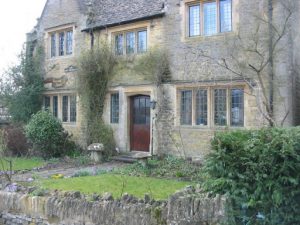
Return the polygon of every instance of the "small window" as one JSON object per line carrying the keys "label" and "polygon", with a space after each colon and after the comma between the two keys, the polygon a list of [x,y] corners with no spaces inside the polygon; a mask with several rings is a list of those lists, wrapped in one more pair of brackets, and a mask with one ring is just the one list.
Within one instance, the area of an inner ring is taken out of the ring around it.
{"label": "small window", "polygon": [[207,120],[208,113],[207,96],[207,90],[198,90],[196,94],[196,125],[200,125],[205,126],[208,124],[208,118]]}
{"label": "small window", "polygon": [[76,122],[76,118],[77,116],[76,111],[76,107],[77,103],[76,100],[76,96],[70,96],[70,122]]}
{"label": "small window", "polygon": [[145,30],[143,31],[139,31],[138,34],[138,53],[142,53],[147,51],[147,31]]}
{"label": "small window", "polygon": [[217,33],[217,6],[216,2],[206,2],[203,4],[204,10],[204,35],[209,36]]}
{"label": "small window", "polygon": [[181,91],[181,117],[180,115],[181,120],[181,124],[184,125],[192,125],[192,91],[190,90],[183,90],[185,91]]}
{"label": "small window", "polygon": [[189,6],[189,36],[196,36],[200,35],[200,5],[192,5],[194,6]]}
{"label": "small window", "polygon": [[44,108],[45,110],[49,110],[50,108],[50,97],[49,96],[45,96],[44,99]]}
{"label": "small window", "polygon": [[73,46],[73,31],[70,31],[66,32],[67,39],[66,40],[66,53],[67,55],[71,55],[72,54]]}
{"label": "small window", "polygon": [[215,125],[220,126],[226,126],[227,124],[227,93],[226,89],[217,89],[215,90],[214,91],[214,119]]}
{"label": "small window", "polygon": [[119,93],[115,93],[111,95],[111,123],[119,123]]}
{"label": "small window", "polygon": [[133,32],[129,32],[127,33],[126,34],[126,54],[133,54],[135,51],[135,33]]}
{"label": "small window", "polygon": [[231,92],[231,126],[237,126],[235,127],[244,126],[244,94],[242,89],[232,89]]}
{"label": "small window", "polygon": [[119,34],[115,36],[115,54],[118,55],[123,55],[123,34]]}
{"label": "small window", "polygon": [[51,57],[55,57],[56,55],[56,34],[54,33],[55,34],[51,34]]}
{"label": "small window", "polygon": [[58,116],[58,96],[53,96],[53,116],[57,118]]}
{"label": "small window", "polygon": [[60,33],[59,34],[59,56],[63,56],[64,54],[64,48],[65,38],[65,34],[66,33],[62,32]]}
{"label": "small window", "polygon": [[64,122],[68,122],[68,117],[69,113],[68,106],[68,96],[63,96],[62,103],[62,121]]}

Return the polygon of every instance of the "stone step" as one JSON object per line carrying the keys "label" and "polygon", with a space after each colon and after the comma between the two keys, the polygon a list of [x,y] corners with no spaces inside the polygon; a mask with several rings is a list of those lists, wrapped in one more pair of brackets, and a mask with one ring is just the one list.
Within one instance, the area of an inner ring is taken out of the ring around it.
{"label": "stone step", "polygon": [[133,158],[129,156],[123,155],[119,155],[121,156],[117,156],[113,157],[113,160],[126,163],[134,163],[138,161],[138,160]]}

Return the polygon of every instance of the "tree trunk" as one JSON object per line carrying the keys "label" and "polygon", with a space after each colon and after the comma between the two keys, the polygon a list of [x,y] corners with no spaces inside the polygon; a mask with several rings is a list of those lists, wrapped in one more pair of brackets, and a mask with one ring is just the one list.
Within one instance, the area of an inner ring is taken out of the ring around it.
{"label": "tree trunk", "polygon": [[275,121],[274,118],[274,60],[273,56],[274,52],[273,45],[273,37],[274,33],[273,28],[273,0],[268,0],[268,25],[269,35],[268,39],[269,43],[268,47],[269,55],[268,77],[269,79],[269,102],[268,113],[271,120],[269,120],[269,124],[271,127],[275,125],[274,122]]}

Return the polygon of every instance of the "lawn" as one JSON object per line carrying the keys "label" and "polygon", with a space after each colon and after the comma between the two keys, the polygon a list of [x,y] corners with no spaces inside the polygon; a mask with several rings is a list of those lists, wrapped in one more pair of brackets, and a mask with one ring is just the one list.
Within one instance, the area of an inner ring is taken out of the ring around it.
{"label": "lawn", "polygon": [[0,170],[9,170],[9,163],[5,160],[12,160],[12,168],[14,171],[19,170],[23,170],[32,169],[38,167],[43,167],[41,166],[45,165],[45,161],[43,159],[37,158],[3,158],[5,159],[0,159]]}
{"label": "lawn", "polygon": [[56,180],[51,179],[42,181],[42,187],[48,189],[56,189],[66,191],[79,191],[88,194],[97,193],[102,194],[106,192],[112,193],[115,198],[121,197],[122,193],[127,193],[135,196],[140,198],[144,197],[145,193],[149,193],[155,200],[162,199],[167,199],[169,195],[173,194],[177,190],[179,190],[192,183],[189,182],[184,182],[173,180],[152,178],[148,177],[142,177],[126,176],[111,174],[102,174],[104,175],[94,176],[82,177],[62,179]]}

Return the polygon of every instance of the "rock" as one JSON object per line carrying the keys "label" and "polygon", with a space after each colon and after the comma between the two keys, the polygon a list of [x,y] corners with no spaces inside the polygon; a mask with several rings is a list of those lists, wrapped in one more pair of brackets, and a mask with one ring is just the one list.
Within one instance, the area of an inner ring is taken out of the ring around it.
{"label": "rock", "polygon": [[106,192],[105,194],[104,192],[104,195],[102,197],[103,200],[108,201],[112,201],[113,199],[113,197],[111,193]]}
{"label": "rock", "polygon": [[88,151],[104,151],[104,145],[101,143],[94,143],[88,146]]}
{"label": "rock", "polygon": [[150,202],[151,200],[151,198],[149,194],[145,194],[144,197],[144,201],[146,204]]}
{"label": "rock", "polygon": [[7,185],[5,189],[4,190],[4,191],[11,192],[17,192],[18,190],[18,185],[16,183],[12,183],[12,184]]}

